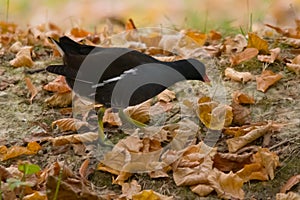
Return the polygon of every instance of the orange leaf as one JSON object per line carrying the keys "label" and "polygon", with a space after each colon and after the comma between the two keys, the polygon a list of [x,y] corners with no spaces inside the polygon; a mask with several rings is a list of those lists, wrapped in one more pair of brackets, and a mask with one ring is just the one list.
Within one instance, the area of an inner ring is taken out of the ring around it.
{"label": "orange leaf", "polygon": [[246,48],[244,51],[231,56],[230,58],[231,66],[237,65],[242,62],[249,60],[254,57],[257,56],[258,52],[259,51],[255,48]]}
{"label": "orange leaf", "polygon": [[87,31],[83,29],[76,27],[75,27],[71,29],[71,36],[72,34],[75,38],[76,37],[80,38],[85,37],[91,34],[90,33],[90,32]]}
{"label": "orange leaf", "polygon": [[52,96],[46,99],[45,102],[46,104],[47,102],[48,106],[57,107],[65,107],[71,104],[72,102],[72,92],[66,92],[64,93],[56,93]]}
{"label": "orange leaf", "polygon": [[25,77],[25,80],[27,87],[31,94],[30,102],[32,105],[33,98],[36,96],[38,92],[36,87],[32,84],[31,80],[27,77]]}
{"label": "orange leaf", "polygon": [[269,70],[264,70],[260,76],[256,78],[257,86],[257,90],[264,92],[266,92],[268,88],[280,80],[283,76],[280,74],[276,74]]}
{"label": "orange leaf", "polygon": [[107,123],[112,126],[121,126],[122,124],[121,119],[119,117],[118,113],[116,113],[112,112],[112,109],[110,108],[108,109],[106,109],[102,120],[104,122],[102,123]]}
{"label": "orange leaf", "polygon": [[136,30],[137,29],[132,19],[130,18],[127,23],[126,22],[125,28],[127,31],[130,30]]}
{"label": "orange leaf", "polygon": [[57,78],[43,87],[43,89],[48,91],[61,93],[70,92],[71,90],[66,81],[65,77],[60,75],[61,76],[57,76]]}
{"label": "orange leaf", "polygon": [[200,46],[203,46],[205,43],[207,39],[207,34],[196,31],[192,31],[190,30],[185,33],[188,38],[195,42]]}
{"label": "orange leaf", "polygon": [[38,143],[34,142],[29,142],[27,145],[27,147],[14,146],[8,149],[6,154],[4,156],[3,154],[2,161],[3,161],[8,159],[17,157],[21,155],[27,155],[36,154],[41,148],[41,147]]}
{"label": "orange leaf", "polygon": [[90,132],[86,132],[88,133],[78,134],[64,136],[60,136],[55,138],[52,138],[50,139],[54,147],[55,146],[59,146],[67,144],[74,144],[81,143],[92,142],[98,139],[98,133]]}
{"label": "orange leaf", "polygon": [[28,46],[23,46],[16,55],[16,56],[17,57],[10,61],[10,64],[15,67],[23,67],[21,66],[31,67],[35,64],[34,63],[32,60],[31,56],[32,48],[34,47]]}
{"label": "orange leaf", "polygon": [[263,53],[267,53],[269,52],[268,48],[268,44],[267,41],[264,40],[260,38],[260,37],[253,33],[248,33],[248,43],[247,47],[249,48],[251,47],[255,48],[260,51],[259,52]]}
{"label": "orange leaf", "polygon": [[131,117],[133,119],[139,122],[144,123],[148,122],[150,119],[150,112],[149,114],[151,103],[151,99],[140,104],[133,106],[127,107],[124,111],[124,113]]}

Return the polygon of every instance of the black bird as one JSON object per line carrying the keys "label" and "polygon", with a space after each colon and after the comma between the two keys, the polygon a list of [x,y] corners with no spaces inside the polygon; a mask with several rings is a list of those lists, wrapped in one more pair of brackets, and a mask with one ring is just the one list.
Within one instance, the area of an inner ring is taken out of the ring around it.
{"label": "black bird", "polygon": [[[65,76],[68,84],[75,93],[93,100],[98,103],[104,104],[105,107],[122,108],[139,104],[155,96],[170,86],[180,81],[187,80],[192,80],[209,81],[205,72],[205,65],[196,59],[185,59],[172,62],[162,62],[148,55],[142,53],[138,51],[126,48],[105,48],[79,44],[64,35],[58,41],[51,39],[63,56],[63,65],[52,65],[47,67],[46,70],[53,73]],[[103,109],[101,116],[103,115]]]}
{"label": "black bird", "polygon": [[79,44],[64,35],[58,41],[51,39],[58,48],[63,57],[63,65],[52,65],[47,67],[46,70],[53,73],[65,76],[68,84],[76,93],[102,104],[107,107],[119,107],[123,108],[141,103],[155,96],[171,85],[183,80],[197,80],[209,82],[209,80],[205,72],[205,65],[196,59],[186,59],[173,62],[162,62],[150,56],[134,50],[126,48],[105,48]]}

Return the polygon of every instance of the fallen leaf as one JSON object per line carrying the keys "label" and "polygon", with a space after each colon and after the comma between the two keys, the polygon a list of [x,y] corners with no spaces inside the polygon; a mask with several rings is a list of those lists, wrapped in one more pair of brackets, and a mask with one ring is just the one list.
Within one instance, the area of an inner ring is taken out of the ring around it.
{"label": "fallen leaf", "polygon": [[225,76],[231,79],[232,80],[245,83],[252,80],[253,76],[250,72],[240,72],[236,71],[232,68],[226,68],[225,71]]}
{"label": "fallen leaf", "polygon": [[166,102],[170,102],[176,98],[175,92],[174,92],[170,90],[167,89],[165,90],[159,94],[157,96],[158,101],[162,101],[168,103]]}
{"label": "fallen leaf", "polygon": [[62,131],[76,131],[82,127],[85,126],[86,126],[87,128],[88,124],[87,122],[84,122],[78,119],[72,118],[63,118],[65,119],[60,119],[52,122],[52,127],[56,126]]}
{"label": "fallen leaf", "polygon": [[280,74],[276,74],[269,70],[264,70],[260,76],[256,77],[257,86],[257,90],[264,92],[266,92],[270,86],[271,86],[280,80],[283,76]]}
{"label": "fallen leaf", "polygon": [[232,109],[233,116],[233,120],[232,120],[234,124],[240,125],[249,124],[251,121],[251,113],[250,109],[246,107],[233,102],[231,105]]}
{"label": "fallen leaf", "polygon": [[193,192],[197,194],[201,197],[204,197],[211,193],[213,190],[214,192],[214,188],[212,186],[205,184],[197,184],[199,185],[192,186],[190,187],[192,191]]}
{"label": "fallen leaf", "polygon": [[110,108],[108,109],[106,109],[102,120],[104,124],[105,123],[106,123],[112,126],[121,126],[122,124],[121,120],[118,114],[119,113],[112,112],[112,109]]}
{"label": "fallen leaf", "polygon": [[43,89],[48,91],[60,93],[70,92],[71,90],[66,81],[65,77],[60,75],[61,76],[57,76],[57,78],[43,87]]}
{"label": "fallen leaf", "polygon": [[228,126],[232,123],[233,115],[231,106],[219,104],[208,99],[204,101],[205,97],[203,99],[203,97],[199,99],[198,108],[198,115],[201,122],[207,127],[214,130],[220,130],[227,126]]}
{"label": "fallen leaf", "polygon": [[250,48],[252,47],[257,49],[260,52],[265,54],[269,52],[268,45],[267,41],[264,40],[260,38],[260,37],[253,33],[248,33],[248,43],[247,47]]}
{"label": "fallen leaf", "polygon": [[226,142],[228,146],[229,152],[235,152],[244,146],[250,143],[260,137],[267,133],[270,129],[271,131],[272,123],[271,121],[267,123],[269,124],[258,126],[254,126],[254,129],[253,129],[245,135],[233,138],[226,140]]}
{"label": "fallen leaf", "polygon": [[299,39],[300,37],[300,33],[298,29],[297,30],[298,26],[296,29],[294,28],[283,29],[279,27],[268,24],[264,24],[267,26],[273,29],[277,32],[283,35],[283,36]]}
{"label": "fallen leaf", "polygon": [[253,155],[251,164],[246,164],[243,169],[242,169],[236,173],[239,177],[240,177],[246,182],[250,180],[260,180],[264,181],[267,180],[273,180],[274,178],[274,171],[279,165],[279,158],[274,152],[270,152],[268,149],[264,148],[259,148],[257,153]]}
{"label": "fallen leaf", "polygon": [[247,48],[243,51],[238,53],[231,56],[230,58],[231,66],[237,65],[241,63],[242,62],[249,60],[254,57],[257,56],[258,52],[259,51],[255,48]]}
{"label": "fallen leaf", "polygon": [[150,114],[149,112],[151,104],[151,100],[149,100],[135,106],[131,106],[126,108],[124,111],[124,113],[128,115],[131,118],[139,122],[144,123],[148,122],[150,119]]}
{"label": "fallen leaf", "polygon": [[222,37],[221,33],[214,30],[211,30],[208,35],[208,38],[211,40],[220,40]]}
{"label": "fallen leaf", "polygon": [[280,193],[286,193],[288,191],[294,186],[300,182],[300,174],[296,175],[295,175],[290,178],[289,179],[281,188],[280,191]]}
{"label": "fallen leaf", "polygon": [[208,180],[210,185],[217,193],[219,198],[230,199],[234,199],[232,198],[239,199],[244,199],[244,192],[242,189],[243,183],[244,183],[242,179],[237,175],[232,172],[231,171],[228,175],[214,168],[213,173],[208,174]]}
{"label": "fallen leaf", "polygon": [[67,144],[72,144],[83,143],[92,142],[98,139],[99,134],[98,133],[90,132],[86,132],[88,133],[78,134],[64,136],[60,136],[55,138],[50,139],[51,143],[52,141],[53,146],[59,146]]}
{"label": "fallen leaf", "polygon": [[278,59],[280,52],[281,51],[280,48],[274,48],[276,49],[271,49],[270,51],[271,55],[258,55],[257,57],[259,61],[269,63],[274,63],[275,60]]}
{"label": "fallen leaf", "polygon": [[122,186],[122,195],[120,195],[120,198],[132,199],[132,196],[140,192],[141,191],[141,187],[136,180],[133,180],[129,183],[123,183]]}
{"label": "fallen leaf", "polygon": [[[189,43],[194,42],[200,46],[203,46],[205,43],[207,39],[207,34],[196,31],[189,30],[185,32],[186,37],[187,36]],[[190,40],[192,41],[189,41]]]}
{"label": "fallen leaf", "polygon": [[234,53],[242,52],[247,45],[247,41],[244,36],[245,35],[239,34],[237,34],[233,39],[229,37],[225,39],[224,43],[225,49],[225,50],[227,54]]}
{"label": "fallen leaf", "polygon": [[281,193],[277,193],[276,196],[276,200],[299,200],[300,198],[300,194],[299,194],[292,192],[288,192],[287,194]]}
{"label": "fallen leaf", "polygon": [[235,103],[242,104],[254,104],[255,102],[254,98],[249,96],[249,95],[246,94],[238,91],[235,91],[232,95],[233,100]]}
{"label": "fallen leaf", "polygon": [[231,171],[235,172],[243,168],[245,164],[249,164],[251,163],[252,153],[248,153],[240,155],[233,153],[223,153],[217,152],[213,159],[214,163],[213,166],[221,171],[225,172],[229,172]]}
{"label": "fallen leaf", "polygon": [[144,190],[139,193],[134,195],[132,195],[132,200],[172,200],[173,198],[172,196],[168,196],[162,195],[152,190]]}
{"label": "fallen leaf", "polygon": [[81,28],[75,27],[73,28],[72,28],[70,32],[72,36],[79,38],[82,38],[87,36],[90,35],[90,32],[87,31]]}
{"label": "fallen leaf", "polygon": [[13,53],[17,53],[21,50],[22,46],[22,43],[20,41],[16,41],[15,43],[10,46],[9,51]]}
{"label": "fallen leaf", "polygon": [[23,67],[21,66],[32,67],[34,64],[33,60],[32,62],[31,54],[33,47],[31,46],[25,46],[21,48],[18,53],[17,53],[15,58],[9,62],[12,66],[17,67]]}
{"label": "fallen leaf", "polygon": [[34,191],[34,193],[30,194],[27,195],[22,198],[24,200],[47,200],[47,196],[46,193],[37,191]]}
{"label": "fallen leaf", "polygon": [[288,70],[295,72],[298,76],[300,73],[300,55],[296,56],[292,61],[292,63],[288,63],[286,64],[288,69],[290,69]]}
{"label": "fallen leaf", "polygon": [[2,155],[2,161],[17,157],[21,155],[27,155],[36,154],[41,148],[41,146],[36,142],[29,142],[27,145],[27,147],[18,146],[14,146],[10,147],[4,155]]}
{"label": "fallen leaf", "polygon": [[27,87],[31,94],[30,101],[31,105],[32,104],[33,98],[37,95],[38,91],[36,87],[32,84],[31,80],[27,77],[25,77],[25,80]]}
{"label": "fallen leaf", "polygon": [[52,96],[46,99],[45,102],[48,106],[53,107],[65,107],[71,104],[72,102],[72,92],[66,92],[64,93],[56,93]]}
{"label": "fallen leaf", "polygon": [[79,169],[79,174],[82,179],[86,181],[87,181],[87,176],[89,175],[88,172],[88,167],[90,160],[88,159],[86,159],[81,165]]}

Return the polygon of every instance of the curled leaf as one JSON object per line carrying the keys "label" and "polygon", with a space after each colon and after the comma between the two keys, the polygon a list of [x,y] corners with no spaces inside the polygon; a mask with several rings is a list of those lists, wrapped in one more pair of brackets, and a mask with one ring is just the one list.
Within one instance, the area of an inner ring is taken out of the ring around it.
{"label": "curled leaf", "polygon": [[66,81],[65,77],[63,76],[58,76],[57,78],[43,87],[43,89],[48,91],[61,93],[70,92],[71,90]]}
{"label": "curled leaf", "polygon": [[282,193],[286,193],[288,191],[294,186],[300,182],[300,174],[293,176],[290,178],[289,179],[282,187],[280,191]]}
{"label": "curled leaf", "polygon": [[244,93],[237,91],[232,94],[233,100],[235,103],[242,104],[254,104],[255,102],[254,98]]}
{"label": "curled leaf", "polygon": [[36,87],[32,84],[31,80],[27,77],[25,77],[25,80],[27,87],[31,94],[30,101],[31,104],[32,102],[32,101],[34,98],[38,93],[38,91]]}
{"label": "curled leaf", "polygon": [[99,133],[90,132],[86,132],[88,133],[81,134],[77,134],[64,136],[60,136],[55,138],[52,138],[51,141],[54,146],[59,146],[67,144],[73,144],[82,143],[91,142],[97,140],[99,135],[97,134]]}
{"label": "curled leaf", "polygon": [[76,131],[82,127],[84,126],[88,126],[88,123],[86,122],[81,121],[77,119],[71,118],[63,118],[65,119],[60,119],[53,122],[52,123],[52,127],[56,126],[62,131]]}
{"label": "curled leaf", "polygon": [[257,57],[259,61],[269,63],[273,63],[279,56],[280,52],[280,48],[274,48],[276,49],[271,49],[270,51],[271,55],[258,55],[258,57]]}
{"label": "curled leaf", "polygon": [[250,72],[240,72],[233,70],[235,69],[230,68],[226,68],[225,71],[225,76],[235,81],[241,82],[245,83],[252,80],[253,76]]}
{"label": "curled leaf", "polygon": [[261,75],[256,78],[257,86],[257,90],[264,92],[266,92],[270,86],[271,86],[280,80],[283,76],[280,74],[276,74],[269,70],[264,70]]}
{"label": "curled leaf", "polygon": [[135,106],[132,106],[125,109],[124,112],[129,115],[132,119],[139,121],[137,122],[145,123],[149,121],[150,120],[150,116],[149,109],[150,111],[151,101],[149,100],[147,101],[142,103]]}
{"label": "curled leaf", "polygon": [[32,48],[34,47],[28,46],[23,46],[16,55],[16,56],[17,57],[10,61],[10,64],[15,67],[23,67],[21,66],[31,67],[35,64],[34,63],[32,60],[31,56]]}
{"label": "curled leaf", "polygon": [[57,107],[65,107],[71,104],[72,102],[72,92],[66,92],[64,93],[56,93],[52,96],[46,99],[45,102],[48,106]]}

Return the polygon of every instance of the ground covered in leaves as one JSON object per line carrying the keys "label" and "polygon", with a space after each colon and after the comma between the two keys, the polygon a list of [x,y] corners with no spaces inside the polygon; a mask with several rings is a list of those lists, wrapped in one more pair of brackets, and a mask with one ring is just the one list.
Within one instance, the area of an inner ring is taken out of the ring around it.
{"label": "ground covered in leaves", "polygon": [[[90,32],[78,27],[64,33],[58,26],[50,23],[22,30],[13,24],[1,22],[0,79],[0,175],[1,179],[0,190],[3,199],[147,199],[201,199],[247,199],[299,199],[300,161],[300,139],[299,135],[300,121],[300,62],[299,53],[300,35],[297,31],[299,27],[286,30],[280,27],[263,28],[260,32],[255,33],[228,35],[214,31],[204,33],[194,30],[137,29],[131,19],[124,28],[109,24],[94,32]],[[46,37],[56,38],[66,34],[75,40],[86,44],[110,47],[119,46],[136,49],[164,61],[172,61],[184,58],[195,57],[205,63],[212,84],[208,85],[197,81],[179,82],[157,97],[140,105],[126,109],[125,113],[137,120],[147,124],[147,128],[141,130],[131,126],[124,127],[116,114],[107,111],[104,117],[106,137],[115,145],[113,149],[99,145],[96,118],[94,110],[98,109],[99,105],[91,105],[73,94],[66,84],[63,77],[47,73],[43,69],[50,64],[62,62],[58,52]]]}

